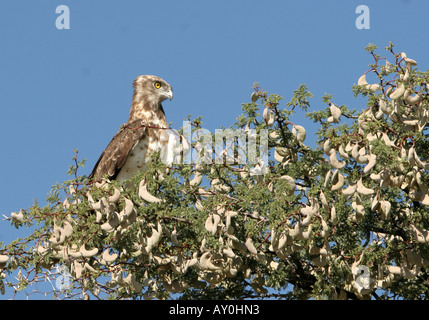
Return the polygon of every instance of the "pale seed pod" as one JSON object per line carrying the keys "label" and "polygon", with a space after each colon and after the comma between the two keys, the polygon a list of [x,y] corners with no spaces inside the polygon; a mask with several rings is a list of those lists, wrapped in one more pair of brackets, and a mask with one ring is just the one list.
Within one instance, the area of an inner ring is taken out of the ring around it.
{"label": "pale seed pod", "polygon": [[404,58],[404,61],[408,64],[413,66],[417,65],[417,64],[416,60],[409,58]]}
{"label": "pale seed pod", "polygon": [[286,148],[282,147],[275,147],[275,150],[279,156],[284,157],[289,156],[290,154],[288,150]]}
{"label": "pale seed pod", "polygon": [[416,226],[412,223],[411,222],[410,226],[414,234],[414,236],[418,243],[429,243],[429,231]]}
{"label": "pale seed pod", "polygon": [[404,81],[404,83],[408,83],[408,82],[410,78],[410,68],[407,67],[405,71],[405,73],[403,76],[401,73],[400,78],[400,79]]}
{"label": "pale seed pod", "polygon": [[270,126],[274,123],[275,117],[272,111],[267,107],[266,106],[263,112],[263,116],[265,123],[269,126]]}
{"label": "pale seed pod", "polygon": [[384,200],[382,201],[381,202],[381,218],[382,220],[386,220],[389,216],[389,215],[391,208],[391,203],[389,201],[385,200]]}
{"label": "pale seed pod", "polygon": [[425,169],[426,165],[426,163],[425,163],[420,159],[415,150],[412,146],[409,150],[408,154],[409,162],[412,166],[416,166],[422,169]]}
{"label": "pale seed pod", "polygon": [[286,180],[287,184],[288,195],[293,195],[293,194],[295,191],[296,184],[294,179],[291,177],[287,175],[284,175],[280,177],[281,178],[279,179]]}
{"label": "pale seed pod", "polygon": [[339,122],[340,117],[342,113],[340,108],[338,108],[335,104],[331,103],[330,104],[330,110],[332,117],[332,122],[337,123]]}
{"label": "pale seed pod", "polygon": [[81,253],[83,257],[91,257],[97,254],[98,252],[98,248],[94,248],[90,250],[88,250],[85,248],[85,244],[83,244],[80,248],[79,252]]}
{"label": "pale seed pod", "polygon": [[75,276],[77,279],[81,278],[82,274],[84,270],[84,264],[74,259],[73,264]]}
{"label": "pale seed pod", "polygon": [[160,203],[164,201],[150,194],[147,189],[147,186],[144,179],[140,182],[139,187],[139,196],[144,200],[151,203]]}
{"label": "pale seed pod", "polygon": [[404,93],[404,99],[406,103],[410,105],[414,105],[421,102],[422,101],[424,97],[421,94],[417,93],[413,96],[411,96],[410,91],[410,89],[407,89]]}
{"label": "pale seed pod", "polygon": [[0,253],[0,268],[4,268],[5,267],[8,260],[9,260],[9,256],[5,255],[1,255]]}
{"label": "pale seed pod", "polygon": [[368,88],[373,92],[377,91],[380,87],[381,86],[377,83],[373,84],[372,84],[366,87]]}
{"label": "pale seed pod", "polygon": [[356,192],[357,186],[355,185],[349,185],[348,187],[342,190],[342,193],[347,196],[351,196]]}
{"label": "pale seed pod", "polygon": [[361,203],[360,197],[356,196],[355,202],[354,200],[352,203],[352,207],[356,213],[356,218],[355,216],[356,221],[360,221],[363,217],[365,213],[365,209],[363,205]]}
{"label": "pale seed pod", "polygon": [[157,230],[156,230],[152,227],[151,226],[152,232],[152,233],[151,237],[147,238],[146,237],[147,241],[146,245],[145,250],[147,253],[150,253],[153,247],[155,247],[159,242],[162,236],[162,227],[160,223],[158,222],[157,226]]}
{"label": "pale seed pod", "polygon": [[358,80],[358,85],[363,86],[369,85],[368,84],[368,83],[366,79],[366,74],[363,74]]}
{"label": "pale seed pod", "polygon": [[292,132],[298,141],[298,142],[302,143],[305,141],[306,135],[306,131],[304,127],[299,125],[293,125]]}
{"label": "pale seed pod", "polygon": [[356,191],[361,194],[366,195],[370,195],[374,193],[374,190],[372,189],[367,188],[363,185],[362,178],[357,182],[357,187]]}
{"label": "pale seed pod", "polygon": [[252,92],[251,96],[251,100],[252,102],[256,102],[259,98],[259,94],[258,96],[257,92]]}
{"label": "pale seed pod", "polygon": [[204,208],[200,201],[201,200],[197,200],[195,203],[196,209],[199,211],[204,211]]}
{"label": "pale seed pod", "polygon": [[330,179],[332,172],[331,174],[331,170],[328,170],[325,176],[324,187],[325,188],[327,188],[329,183],[329,179]]}
{"label": "pale seed pod", "polygon": [[337,159],[336,152],[332,152],[329,157],[330,161],[330,164],[336,169],[340,169],[344,167],[345,165],[345,161],[341,162]]}
{"label": "pale seed pod", "polygon": [[370,154],[369,158],[369,162],[368,163],[365,167],[363,171],[364,173],[365,174],[369,172],[373,169],[376,164],[376,158],[377,158],[375,154]]}
{"label": "pale seed pod", "polygon": [[334,174],[333,173],[332,182],[331,190],[334,191],[338,190],[342,188],[344,184],[344,176],[336,170]]}
{"label": "pale seed pod", "polygon": [[339,151],[340,156],[345,159],[349,159],[349,155],[347,154],[342,145],[340,145],[339,148],[338,153]]}
{"label": "pale seed pod", "polygon": [[386,76],[388,73],[390,68],[390,64],[387,60],[386,58],[385,65],[386,66],[382,66],[380,67],[381,75]]}
{"label": "pale seed pod", "polygon": [[193,180],[192,178],[189,182],[191,186],[199,186],[201,184],[203,175],[200,172],[196,171],[194,175]]}
{"label": "pale seed pod", "polygon": [[330,156],[332,152],[336,152],[335,151],[334,149],[331,149],[330,144],[330,139],[328,139],[324,142],[323,147],[324,153],[328,156]]}
{"label": "pale seed pod", "polygon": [[379,99],[378,102],[378,106],[379,104],[380,109],[384,114],[389,115],[392,113],[392,108],[387,106],[387,102],[383,99]]}
{"label": "pale seed pod", "polygon": [[231,189],[228,185],[222,184],[218,178],[216,178],[211,181],[211,186],[217,191],[223,193],[228,193],[232,190]]}
{"label": "pale seed pod", "polygon": [[120,197],[120,195],[121,195],[119,190],[115,187],[114,189],[114,193],[113,195],[108,197],[108,202],[113,203],[115,203],[119,201]]}
{"label": "pale seed pod", "polygon": [[111,231],[117,227],[120,223],[119,217],[117,213],[115,212],[113,212],[110,216],[107,222],[103,223],[100,227],[105,231]]}
{"label": "pale seed pod", "polygon": [[326,212],[329,212],[329,205],[327,201],[326,197],[322,190],[320,192],[320,199],[323,207]]}
{"label": "pale seed pod", "polygon": [[405,92],[405,87],[403,83],[402,83],[400,84],[399,84],[396,90],[389,95],[389,96],[392,100],[396,100],[402,97]]}
{"label": "pale seed pod", "polygon": [[346,153],[350,153],[353,149],[355,143],[352,143],[352,141],[349,141],[345,147],[344,150]]}
{"label": "pale seed pod", "polygon": [[213,235],[217,233],[219,222],[220,224],[221,219],[219,215],[215,213],[213,213],[209,215],[210,216],[206,219],[205,226],[206,230],[213,234]]}
{"label": "pale seed pod", "polygon": [[118,258],[118,254],[115,253],[111,254],[110,254],[108,249],[107,249],[103,252],[102,257],[102,258],[108,265],[112,263]]}
{"label": "pale seed pod", "polygon": [[124,277],[124,282],[130,286],[137,292],[141,292],[143,286],[139,283],[136,280],[134,275],[130,273],[129,273],[127,277],[125,279]]}
{"label": "pale seed pod", "polygon": [[311,238],[312,230],[312,225],[310,224],[307,230],[308,231],[304,231],[297,234],[297,238],[301,240],[309,240]]}
{"label": "pale seed pod", "polygon": [[331,209],[330,216],[330,220],[333,225],[336,225],[338,223],[338,219],[336,214],[336,210],[334,205],[333,204]]}
{"label": "pale seed pod", "polygon": [[257,254],[258,253],[256,248],[253,243],[252,239],[249,237],[248,237],[245,242],[245,245],[249,251],[250,252],[253,254]]}
{"label": "pale seed pod", "polygon": [[12,212],[11,215],[12,220],[16,222],[21,223],[24,221],[24,216],[22,211],[21,209],[18,213]]}
{"label": "pale seed pod", "polygon": [[277,152],[277,147],[274,153],[274,157],[277,162],[282,163],[283,163],[285,158],[282,156]]}

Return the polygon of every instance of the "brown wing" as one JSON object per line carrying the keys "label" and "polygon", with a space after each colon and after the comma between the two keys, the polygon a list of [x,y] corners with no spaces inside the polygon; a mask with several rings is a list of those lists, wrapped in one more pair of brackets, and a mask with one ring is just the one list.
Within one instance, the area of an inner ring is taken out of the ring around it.
{"label": "brown wing", "polygon": [[94,167],[89,177],[90,179],[99,180],[107,175],[109,179],[115,179],[119,173],[132,149],[140,139],[144,138],[147,133],[147,129],[142,120],[136,120],[126,124],[117,132],[101,155]]}

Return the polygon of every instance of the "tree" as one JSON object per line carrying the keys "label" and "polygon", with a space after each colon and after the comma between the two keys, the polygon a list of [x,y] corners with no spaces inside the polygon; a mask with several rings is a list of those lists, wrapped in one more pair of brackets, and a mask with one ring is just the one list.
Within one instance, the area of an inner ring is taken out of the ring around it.
{"label": "tree", "polygon": [[[282,96],[268,93],[255,83],[250,102],[242,105],[243,113],[230,129],[253,134],[257,140],[268,129],[268,162],[262,161],[262,151],[250,155],[259,162],[241,164],[237,160],[241,139],[235,139],[234,161],[206,161],[217,149],[211,149],[200,140],[181,144],[178,152],[194,152],[201,161],[193,164],[166,164],[159,153],[153,157],[149,169],[126,182],[125,187],[116,182],[90,183],[86,176],[78,176],[78,170],[84,163],[75,157],[70,172],[72,179],[54,187],[47,198],[48,205],[42,207],[35,203],[31,208],[11,214],[10,221],[16,227],[33,229],[29,236],[0,246],[1,290],[11,286],[13,294],[46,279],[57,280],[51,292],[55,298],[241,299],[274,297],[281,299],[389,299],[393,298],[422,299],[427,298],[429,255],[428,189],[429,145],[427,133],[429,73],[418,71],[415,60],[393,50],[393,43],[385,48],[390,58],[377,55],[375,44],[366,48],[374,61],[352,89],[355,94],[366,100],[367,107],[360,112],[333,104],[333,95],[326,95],[321,99],[326,106],[323,110],[308,112],[312,95],[304,84],[295,90],[290,101],[282,106]],[[320,126],[312,146],[307,145],[305,128],[290,119],[302,112]],[[203,122],[198,118],[192,121],[192,133],[201,132]],[[369,73],[376,81],[369,85],[366,77]],[[216,141],[212,134],[208,141]]]}

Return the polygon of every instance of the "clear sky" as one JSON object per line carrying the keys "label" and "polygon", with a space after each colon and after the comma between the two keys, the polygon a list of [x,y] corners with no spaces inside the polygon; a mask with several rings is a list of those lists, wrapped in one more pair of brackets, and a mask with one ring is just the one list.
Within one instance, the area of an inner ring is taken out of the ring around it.
{"label": "clear sky", "polygon": [[[189,113],[194,117],[203,116],[204,127],[211,131],[232,125],[241,113],[241,104],[249,101],[253,83],[258,82],[267,91],[281,95],[288,102],[294,90],[301,84],[306,84],[315,96],[312,100],[311,110],[325,108],[320,99],[326,93],[334,94],[333,103],[359,109],[365,107],[352,97],[351,87],[373,61],[363,48],[369,43],[378,44],[381,55],[389,41],[394,41],[397,51],[405,51],[408,56],[418,61],[421,71],[429,68],[429,23],[427,17],[429,2],[421,0],[271,0],[267,1],[245,0],[212,1],[190,0],[169,0],[157,1],[135,0],[114,1],[108,0],[1,0],[0,5],[0,137],[1,144],[0,171],[0,213],[9,216],[11,212],[31,206],[34,198],[43,204],[51,186],[69,178],[66,173],[74,155],[73,148],[79,149],[79,159],[87,158],[87,166],[79,173],[88,174],[113,135],[128,117],[134,77],[143,74],[156,74],[174,86],[174,100],[164,102],[167,118],[177,130]],[[56,7],[64,4],[70,9],[70,29],[56,29]],[[357,29],[355,20],[361,15],[355,11],[359,5],[367,5],[370,11],[370,29]],[[6,242],[15,239],[19,233],[7,222],[0,220],[0,241]],[[307,119],[294,119],[294,122],[312,128]]]}

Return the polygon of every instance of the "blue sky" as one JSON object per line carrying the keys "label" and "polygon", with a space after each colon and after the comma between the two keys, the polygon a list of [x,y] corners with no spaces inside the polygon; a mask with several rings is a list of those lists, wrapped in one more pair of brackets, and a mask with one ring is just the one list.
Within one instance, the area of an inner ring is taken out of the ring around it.
{"label": "blue sky", "polygon": [[[311,110],[325,108],[320,99],[326,92],[334,95],[333,101],[359,110],[365,106],[353,98],[351,87],[372,61],[363,48],[369,43],[378,44],[381,55],[389,41],[394,41],[397,51],[405,51],[408,56],[418,61],[420,70],[428,70],[428,20],[429,2],[413,0],[305,0],[301,1],[281,0],[274,1],[234,0],[230,1],[172,0],[156,1],[134,0],[117,1],[105,0],[42,0],[2,0],[0,4],[0,136],[1,145],[0,170],[0,214],[10,215],[10,212],[31,206],[34,198],[44,205],[46,195],[54,184],[68,179],[67,170],[72,163],[73,149],[78,148],[80,159],[87,158],[87,166],[80,174],[89,174],[98,157],[119,127],[127,121],[132,93],[131,82],[140,74],[155,74],[167,80],[173,87],[175,98],[164,103],[168,121],[178,130],[187,115],[203,116],[204,127],[213,132],[217,128],[230,126],[241,113],[241,103],[248,102],[255,81],[268,91],[282,95],[288,103],[294,89],[305,83],[315,96],[312,100]],[[58,16],[54,11],[58,5],[67,5],[70,10],[70,30],[57,30],[55,23]],[[356,6],[364,4],[370,9],[370,30],[356,29]],[[0,241],[6,242],[15,239],[19,233],[7,222],[0,220]],[[297,117],[294,122],[312,128],[307,119]]]}

